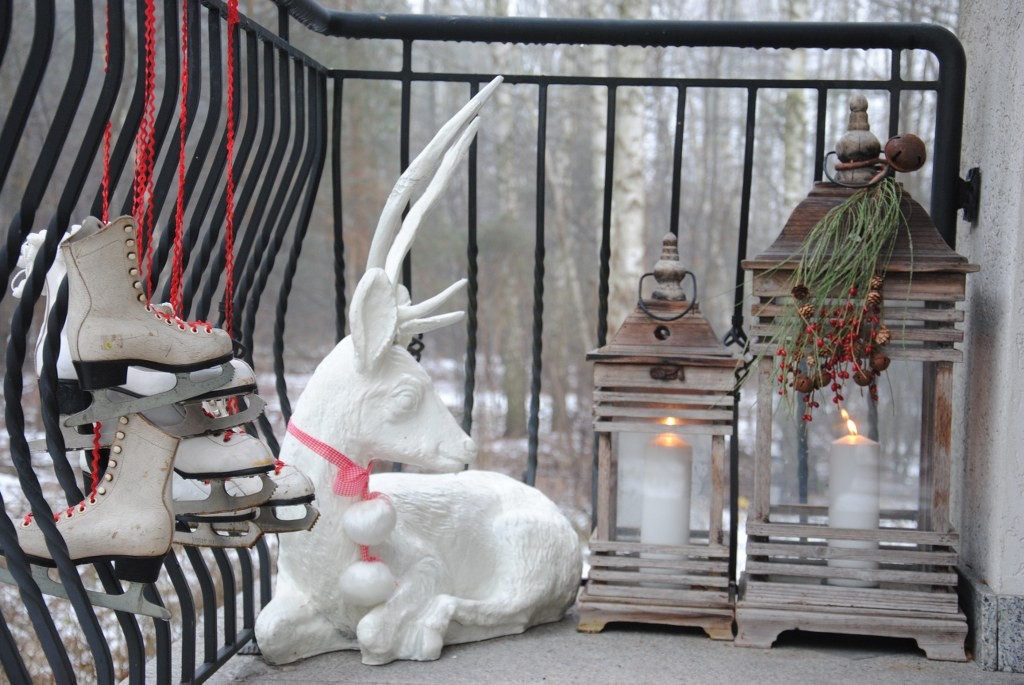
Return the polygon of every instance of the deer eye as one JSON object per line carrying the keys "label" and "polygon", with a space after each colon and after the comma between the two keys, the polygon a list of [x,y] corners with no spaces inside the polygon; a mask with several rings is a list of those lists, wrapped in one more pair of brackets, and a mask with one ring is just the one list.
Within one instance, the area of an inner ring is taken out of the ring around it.
{"label": "deer eye", "polygon": [[422,388],[415,385],[408,384],[403,385],[396,389],[392,395],[392,399],[396,412],[400,414],[407,414],[415,412],[418,408],[422,397]]}

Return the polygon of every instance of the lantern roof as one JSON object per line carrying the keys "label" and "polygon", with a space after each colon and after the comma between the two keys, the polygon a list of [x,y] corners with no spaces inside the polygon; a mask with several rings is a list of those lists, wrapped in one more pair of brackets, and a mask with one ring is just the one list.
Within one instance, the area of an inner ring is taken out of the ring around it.
{"label": "lantern roof", "polygon": [[682,282],[687,276],[694,278],[692,273],[684,269],[679,260],[676,236],[670,233],[663,240],[662,254],[653,272],[641,278],[641,284],[647,276],[655,276],[657,284],[648,300],[639,293],[637,306],[604,346],[587,354],[587,359],[592,361],[635,364],[673,362],[694,366],[736,368],[741,362],[718,338],[701,312],[698,303],[689,301],[683,291]]}
{"label": "lantern roof", "polygon": [[[892,272],[937,272],[970,273],[979,271],[979,266],[968,262],[967,258],[959,254],[946,244],[925,209],[904,189],[901,202],[901,212],[906,222],[906,230],[900,230],[885,271]],[[795,269],[808,234],[829,211],[851,197],[858,189],[819,181],[804,200],[798,204],[774,242],[760,254],[742,262],[743,268],[749,270],[776,268],[789,261]]]}

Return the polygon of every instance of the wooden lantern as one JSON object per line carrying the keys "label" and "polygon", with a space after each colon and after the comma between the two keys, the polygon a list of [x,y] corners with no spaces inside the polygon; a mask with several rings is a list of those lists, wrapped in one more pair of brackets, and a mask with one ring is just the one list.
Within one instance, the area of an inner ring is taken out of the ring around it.
{"label": "wooden lantern", "polygon": [[[742,265],[753,274],[755,324],[751,332],[759,378],[754,455],[754,493],[747,519],[747,563],[736,608],[738,645],[769,647],[782,631],[791,629],[914,638],[930,659],[965,661],[966,619],[957,602],[958,535],[949,521],[952,402],[952,365],[963,357],[956,345],[964,338],[958,327],[965,313],[954,304],[964,300],[966,275],[979,269],[945,244],[924,208],[904,192],[901,209],[909,228],[901,233],[885,272],[883,318],[893,337],[886,349],[890,358],[922,363],[923,367],[919,500],[916,509],[877,512],[878,526],[845,529],[830,521],[828,507],[772,502],[772,421],[778,369],[769,344],[778,317],[793,304],[793,273],[803,241],[825,213],[851,196],[855,189],[819,182],[792,214],[773,246]],[[830,485],[842,476],[830,473]]]}
{"label": "wooden lantern", "polygon": [[[730,524],[727,538],[723,531],[723,507],[726,500],[726,435],[735,440],[735,373],[740,361],[720,343],[695,302],[688,302],[681,284],[687,273],[679,262],[675,236],[666,235],[662,255],[653,274],[658,283],[650,299],[642,299],[607,345],[587,355],[594,363],[594,423],[598,438],[597,523],[590,542],[590,573],[579,602],[579,631],[600,632],[609,621],[698,626],[714,639],[732,639],[735,530]],[[708,451],[708,529],[692,530],[689,522],[693,487],[692,455],[698,439]],[[627,489],[636,487],[642,490],[633,502],[628,502]]]}

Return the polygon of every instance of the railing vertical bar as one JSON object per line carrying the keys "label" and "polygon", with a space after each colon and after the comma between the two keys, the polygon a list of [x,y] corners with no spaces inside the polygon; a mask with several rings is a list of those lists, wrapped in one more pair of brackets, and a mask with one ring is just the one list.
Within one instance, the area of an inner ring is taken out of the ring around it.
{"label": "railing vertical bar", "polygon": [[958,188],[960,168],[966,70],[966,58],[962,45],[954,39],[943,42],[942,50],[935,52],[939,66],[936,91],[936,102],[935,141],[933,146],[934,160],[932,171],[931,216],[940,234],[951,248],[955,249],[959,200]]}
{"label": "railing vertical bar", "polygon": [[[478,276],[479,268],[478,257],[479,253],[478,238],[478,140],[474,139],[469,149],[468,161],[467,208],[467,296],[466,353],[464,365],[464,389],[462,419],[462,428],[467,435],[472,434],[473,414],[475,395],[477,338],[478,324]],[[470,99],[479,92],[479,83],[475,81],[470,84]]]}
{"label": "railing vertical bar", "polygon": [[217,600],[216,591],[211,574],[199,549],[192,546],[185,546],[184,550],[193,568],[193,572],[202,596],[203,632],[203,663],[216,661],[218,640],[217,631]]}
{"label": "railing vertical bar", "polygon": [[901,59],[902,51],[898,49],[892,49],[890,53],[889,113],[886,139],[899,133],[899,122],[901,105],[900,96],[902,89]]}
{"label": "railing vertical bar", "polygon": [[[196,260],[192,274],[193,292],[197,292],[205,275],[206,283],[197,303],[191,309],[197,318],[214,319],[210,311],[214,294],[225,266],[225,235],[220,231],[227,214],[225,185],[221,185],[222,190],[218,197],[210,225],[201,249],[200,257]],[[231,171],[236,179],[241,179],[240,173],[246,166],[260,122],[260,77],[259,42],[255,33],[247,33],[246,38],[246,84],[247,96],[244,110],[245,124],[241,138],[237,141],[234,165]],[[266,127],[248,176],[242,187],[250,187],[259,174],[265,160],[259,156],[270,143],[271,131]],[[236,112],[241,116],[241,73],[235,80],[235,91],[229,96],[234,98]],[[235,64],[241,64],[240,41],[235,40]],[[193,295],[186,289],[185,302],[191,302]],[[268,47],[264,55],[271,55]],[[226,143],[226,131],[222,140]]]}
{"label": "railing vertical bar", "polygon": [[238,548],[236,550],[241,576],[242,597],[243,629],[253,628],[255,622],[254,599],[254,583],[253,564],[251,556],[248,549],[244,548]]}
{"label": "railing vertical bar", "polygon": [[[230,645],[236,641],[237,627],[237,609],[236,598],[237,592],[234,571],[224,549],[214,547],[211,550],[221,577],[221,584],[223,599],[222,616],[223,639],[225,644]],[[216,623],[212,629],[216,634]]]}
{"label": "railing vertical bar", "polygon": [[272,587],[271,564],[269,549],[265,538],[261,538],[255,546],[258,555],[260,568],[260,607],[266,606],[271,599],[272,593]]}
{"label": "railing vertical bar", "polygon": [[[316,195],[323,172],[327,142],[326,129],[326,111],[327,81],[325,76],[307,68],[306,72],[310,82],[308,115],[309,121],[307,127],[310,132],[306,147],[307,160],[303,164],[302,178],[308,179],[305,196],[298,214],[278,299],[274,323],[273,356],[274,362],[275,384],[285,423],[291,418],[291,407],[287,393],[288,388],[285,376],[284,353],[285,342],[284,337],[289,296],[312,213]],[[294,204],[302,188],[298,186],[286,212],[286,216],[292,216]]]}
{"label": "railing vertical bar", "polygon": [[823,178],[825,146],[827,110],[828,106],[828,89],[824,87],[817,89],[817,103],[815,125],[815,140],[814,169],[813,179],[820,182]]}
{"label": "railing vertical bar", "polygon": [[542,363],[545,259],[546,160],[547,112],[547,86],[542,84],[538,89],[538,120],[536,166],[535,249],[534,254],[532,350],[530,406],[528,421],[528,450],[525,482],[531,486],[535,484],[538,464],[539,423]]}
{"label": "railing vertical bar", "polygon": [[[34,306],[41,294],[47,269],[54,259],[59,235],[52,224],[43,248],[37,253],[34,266],[12,317],[6,355],[7,372],[4,379],[5,419],[10,441],[11,458],[17,469],[19,481],[60,574],[76,617],[92,654],[98,678],[113,678],[113,664],[108,644],[83,587],[76,565],[70,560],[65,542],[58,532],[32,466],[24,429],[24,411],[21,405],[24,387],[21,369],[26,356],[27,339],[34,313]],[[4,249],[15,244],[19,247],[0,261],[4,283],[9,275],[8,260],[20,252],[20,244],[32,227],[36,211],[51,180],[81,101],[91,64],[93,28],[91,3],[77,3],[74,9],[74,45],[68,57],[71,66],[53,118],[20,201],[20,206],[8,229],[8,239]],[[48,615],[46,621],[33,617],[34,626],[56,679],[62,679],[70,666],[69,658]],[[56,473],[74,505],[81,500],[81,494],[65,460],[55,460]],[[69,212],[66,208],[81,189],[81,184],[72,179],[65,187],[58,204],[58,215]],[[52,5],[44,8],[37,5],[37,22],[55,22]],[[30,588],[17,578],[23,597],[27,592],[33,605],[37,600],[35,582]],[[22,553],[15,540],[10,550],[4,542],[4,548],[22,558],[15,562],[16,567],[23,563]],[[78,148],[76,169],[82,165],[89,146]]]}
{"label": "railing vertical bar", "polygon": [[291,150],[281,182],[267,212],[264,228],[260,235],[256,253],[258,260],[252,260],[249,271],[249,287],[246,296],[247,302],[243,320],[243,341],[249,346],[251,354],[257,314],[265,286],[292,218],[305,182],[308,178],[314,152],[311,144],[306,146],[306,81],[303,63],[295,61],[294,87],[288,91],[294,98],[294,104],[289,110],[290,116],[287,131],[290,141]]}
{"label": "railing vertical bar", "polygon": [[[400,168],[403,173],[410,163],[411,108],[412,63],[413,41],[406,39],[403,44],[401,79],[400,134],[399,148]],[[412,275],[412,250],[409,250],[403,262],[402,281],[412,295],[413,290]],[[403,211],[403,217],[408,210]]]}
{"label": "railing vertical bar", "polygon": [[754,138],[756,123],[757,89],[752,87],[747,89],[747,106],[745,122],[743,167],[736,265],[734,312],[732,317],[730,333],[725,337],[728,342],[745,342],[743,330],[743,306],[745,298],[745,272],[741,265],[746,256],[748,240],[754,147]]}
{"label": "railing vertical bar", "polygon": [[[170,622],[153,618],[152,623],[155,634],[155,678],[157,685],[172,685],[172,649],[173,645]],[[130,660],[130,668],[134,671],[129,678],[130,685],[146,683],[146,659],[142,659]],[[154,585],[150,584],[144,587],[143,593],[146,599],[159,606],[164,605]],[[169,558],[174,556],[170,553]]]}
{"label": "railing vertical bar", "polygon": [[[109,206],[111,215],[129,213],[131,209],[132,195],[129,188],[119,213],[114,209],[117,205],[114,193],[118,186],[120,177],[128,167],[132,156],[136,135],[143,115],[144,103],[144,39],[145,27],[144,12],[136,11],[136,26],[134,51],[136,55],[136,76],[135,83],[124,118],[110,152],[109,169],[111,195]],[[111,64],[119,61],[123,71],[125,59],[127,35],[124,13],[123,0],[111,0],[111,14],[109,47]],[[96,216],[102,216],[102,185],[98,183],[92,206],[91,213]],[[116,5],[120,15],[120,22],[116,21],[113,10]]]}
{"label": "railing vertical bar", "polygon": [[[179,137],[170,133],[178,111],[178,96],[180,92],[180,44],[178,0],[164,0],[163,20],[156,23],[163,26],[164,63],[162,88],[153,131],[154,177],[152,208],[153,212],[153,234],[150,240],[157,240],[161,214],[168,198],[172,196],[170,189],[176,178]],[[152,269],[147,273],[152,292],[156,292],[158,278],[164,266],[153,249]],[[149,244],[139,244],[139,254],[146,254]],[[166,151],[161,156],[161,151],[169,141]],[[157,172],[157,159],[161,161]]]}
{"label": "railing vertical bar", "polygon": [[[211,149],[210,169],[200,189],[183,241],[186,246],[186,262],[183,266],[186,274],[182,287],[182,318],[187,318],[192,309],[194,294],[204,273],[208,273],[209,260],[215,246],[225,211],[214,206],[214,200],[225,170],[226,156],[227,127],[225,123],[221,137],[216,144],[201,139],[196,151]],[[221,68],[221,28],[218,16],[209,11],[209,59],[211,102],[207,126],[215,130],[220,121],[222,99],[232,99],[235,113],[239,111],[238,77],[234,93],[223,93],[225,86]],[[203,226],[213,208],[213,214],[206,229],[206,239],[199,241]],[[235,64],[239,64],[239,45],[235,44]],[[240,156],[247,156],[248,150],[238,150]],[[254,59],[249,68],[255,68],[259,61]],[[216,96],[216,104],[211,103]]]}
{"label": "railing vertical bar", "polygon": [[671,207],[669,220],[670,232],[678,237],[679,231],[682,176],[682,159],[685,129],[685,115],[687,90],[685,86],[678,86],[677,91],[677,102],[674,132],[671,198]]}
{"label": "railing vertical bar", "polygon": [[[52,48],[55,26],[54,0],[35,0],[35,26],[32,42],[24,64],[35,67],[25,69],[10,101],[10,106],[0,133],[0,188],[5,185],[9,171],[44,76]],[[20,246],[20,241],[18,245],[8,247],[7,259],[16,259]],[[14,265],[13,261],[5,273],[4,283]],[[0,293],[0,302],[4,294]]]}
{"label": "railing vertical bar", "polygon": [[195,603],[192,596],[192,589],[177,558],[174,554],[169,554],[164,563],[166,571],[178,598],[181,624],[179,640],[181,682],[188,682],[194,673],[195,667],[196,627],[197,627]]}
{"label": "railing vertical bar", "polygon": [[[278,81],[281,95],[275,102],[276,91],[269,87],[265,94],[267,108],[278,107],[276,143],[261,183],[249,229],[243,233],[236,257],[236,263],[242,266],[242,272],[238,275],[234,301],[236,320],[244,320],[251,306],[250,290],[262,257],[261,252],[267,241],[274,221],[280,209],[280,192],[276,193],[272,203],[271,195],[282,179],[289,178],[283,172],[285,155],[289,147],[293,132],[291,107],[285,94],[291,95],[290,58],[284,52],[277,52]],[[242,334],[242,343],[248,350],[249,357],[248,362],[252,362],[251,340],[247,339],[244,328]],[[246,214],[241,199],[238,205],[239,216]]]}
{"label": "railing vertical bar", "polygon": [[345,253],[343,231],[343,204],[344,196],[342,182],[342,120],[344,96],[344,77],[332,77],[333,89],[331,151],[333,231],[334,279],[335,291],[335,343],[344,338],[346,330],[346,290]]}
{"label": "railing vertical bar", "polygon": [[[240,277],[239,266],[244,264],[259,221],[242,222],[258,185],[268,185],[272,182],[269,178],[279,161],[276,157],[270,159],[271,149],[274,145],[277,110],[274,99],[276,94],[275,48],[268,43],[264,43],[263,85],[259,92],[262,102],[257,107],[263,115],[261,138],[245,181],[236,191],[234,208],[237,234],[235,242],[236,280]],[[199,311],[208,311],[213,295],[219,283],[219,277],[210,280],[203,294],[204,309]],[[215,257],[215,273],[219,274],[224,264],[224,241],[222,236],[219,250]],[[264,199],[262,190],[256,207],[262,207]],[[244,168],[236,162],[235,171],[240,171]],[[236,306],[236,316],[240,316],[242,311]],[[247,110],[246,117],[254,113]],[[219,321],[224,317],[221,310]],[[255,84],[249,84],[252,90]]]}
{"label": "railing vertical bar", "polygon": [[18,644],[15,640],[5,619],[0,612],[0,663],[9,683],[30,683],[32,678],[21,656]]}
{"label": "railing vertical bar", "polygon": [[6,1],[0,4],[0,67],[2,67],[5,55],[8,47],[13,23],[12,19],[13,11],[13,2]]}
{"label": "railing vertical bar", "polygon": [[[212,150],[213,165],[210,170],[210,176],[203,188],[204,198],[208,200],[210,193],[207,188],[216,184],[224,162],[223,146],[214,147],[213,139],[219,124],[224,98],[221,74],[220,27],[217,16],[208,12],[209,53],[209,91],[208,100],[204,109],[205,121],[195,148],[203,151]],[[191,131],[198,115],[203,83],[201,32],[202,27],[198,0],[188,0],[189,39],[187,60],[189,77],[186,122],[187,133]],[[181,256],[183,273],[188,266],[205,208],[193,204],[190,221],[188,217],[188,206],[191,202],[203,167],[202,160],[195,160],[187,168],[185,182],[186,215],[184,219]],[[176,211],[169,212],[166,228],[161,235],[154,263],[165,263],[174,242],[176,230]],[[159,301],[171,301],[172,278],[167,277]]]}
{"label": "railing vertical bar", "polygon": [[[599,252],[598,284],[597,343],[599,348],[607,343],[609,305],[612,209],[614,174],[614,160],[616,125],[616,107],[617,91],[616,86],[610,85],[606,92],[606,114],[602,218]],[[596,432],[592,444],[591,475],[591,526],[597,526],[597,511],[593,503],[597,502],[598,493],[599,447]]]}

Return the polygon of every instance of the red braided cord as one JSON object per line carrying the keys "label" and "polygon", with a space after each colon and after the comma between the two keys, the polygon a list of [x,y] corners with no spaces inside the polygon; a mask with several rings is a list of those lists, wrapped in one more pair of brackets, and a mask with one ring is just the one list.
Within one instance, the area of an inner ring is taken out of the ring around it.
{"label": "red braided cord", "polygon": [[94,422],[93,448],[91,454],[91,483],[90,496],[95,496],[100,478],[101,444],[101,421]]}
{"label": "red braided cord", "polygon": [[234,168],[235,121],[234,97],[235,75],[235,36],[239,19],[238,0],[227,0],[227,51],[226,74],[227,109],[226,134],[226,169],[227,173],[225,191],[226,204],[225,227],[225,254],[224,329],[230,337],[234,338],[233,319],[234,275],[234,229],[235,191]]}
{"label": "red braided cord", "polygon": [[174,231],[174,244],[172,264],[171,301],[174,312],[180,316],[182,310],[182,301],[183,241],[185,205],[186,146],[187,142],[187,101],[189,76],[188,69],[188,0],[183,0],[181,22],[181,90],[179,124],[178,194],[177,198]]}
{"label": "red braided cord", "polygon": [[141,274],[145,289],[147,303],[151,295],[151,272],[152,262],[151,239],[153,227],[153,172],[155,152],[154,128],[155,124],[155,79],[156,75],[155,54],[155,29],[156,19],[155,0],[146,0],[145,17],[144,111],[136,138],[136,165],[134,183],[133,214],[137,222],[137,240],[140,257],[139,261]]}
{"label": "red braided cord", "polygon": [[[104,130],[103,141],[102,165],[101,219],[105,225],[109,220],[110,174],[110,156],[112,123],[108,120]],[[104,74],[108,72],[109,67],[110,45],[109,16],[109,1],[105,8],[105,35],[104,58]]]}

